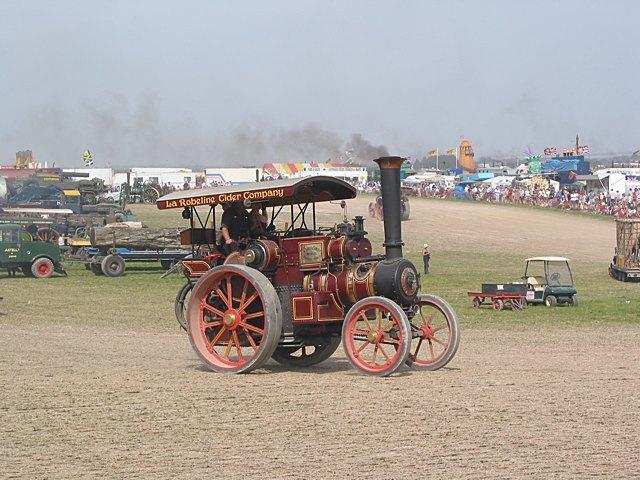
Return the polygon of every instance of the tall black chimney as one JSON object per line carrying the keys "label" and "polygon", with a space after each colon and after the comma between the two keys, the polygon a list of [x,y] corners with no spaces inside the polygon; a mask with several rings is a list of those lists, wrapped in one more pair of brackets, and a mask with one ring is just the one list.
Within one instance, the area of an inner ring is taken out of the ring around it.
{"label": "tall black chimney", "polygon": [[405,159],[404,158],[395,156],[396,157],[383,157],[373,160],[380,166],[381,194],[383,203],[384,229],[385,236],[384,245],[386,253],[386,259],[391,260],[391,259],[402,258],[402,246],[404,245],[401,238],[401,197],[400,168]]}

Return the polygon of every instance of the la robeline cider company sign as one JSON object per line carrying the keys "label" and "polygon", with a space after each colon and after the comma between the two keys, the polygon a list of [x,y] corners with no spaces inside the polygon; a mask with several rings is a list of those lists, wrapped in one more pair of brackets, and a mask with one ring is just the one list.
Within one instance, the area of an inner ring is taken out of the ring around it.
{"label": "la robeline cider company sign", "polygon": [[196,196],[188,198],[172,199],[164,200],[157,205],[159,209],[181,208],[210,205],[215,205],[225,203],[241,202],[245,200],[256,201],[261,201],[278,198],[282,198],[290,194],[289,189],[281,188],[270,189],[255,191],[249,191],[234,193],[225,193],[210,195]]}

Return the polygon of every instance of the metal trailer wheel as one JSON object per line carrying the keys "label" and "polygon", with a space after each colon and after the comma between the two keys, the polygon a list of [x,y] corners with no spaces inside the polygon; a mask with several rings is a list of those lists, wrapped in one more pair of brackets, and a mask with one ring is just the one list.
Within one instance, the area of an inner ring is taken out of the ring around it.
{"label": "metal trailer wheel", "polygon": [[327,337],[321,342],[296,348],[278,347],[273,353],[272,358],[277,362],[283,365],[291,367],[308,367],[322,362],[331,357],[341,343],[341,337]]}
{"label": "metal trailer wheel", "polygon": [[31,272],[33,277],[40,278],[47,278],[51,277],[54,271],[54,264],[49,258],[43,257],[34,260],[31,266]]}
{"label": "metal trailer wheel", "polygon": [[474,297],[472,301],[473,307],[478,308],[482,305],[483,301],[483,299],[479,297]]}
{"label": "metal trailer wheel", "polygon": [[547,307],[555,307],[557,304],[557,299],[556,297],[552,295],[548,295],[545,299],[544,302]]}
{"label": "metal trailer wheel", "polygon": [[451,305],[442,298],[432,295],[423,295],[418,298],[416,306],[418,311],[410,321],[412,330],[412,343],[411,350],[407,359],[407,364],[428,370],[437,370],[448,364],[455,355],[459,346],[460,335],[459,322],[457,315]]}
{"label": "metal trailer wheel", "polygon": [[214,372],[244,373],[260,367],[272,356],[278,344],[282,331],[282,308],[275,289],[268,279],[260,271],[241,265],[222,265],[212,269],[200,278],[193,288],[187,309],[187,331],[192,346],[198,355]]}
{"label": "metal trailer wheel", "polygon": [[175,311],[175,315],[178,322],[183,330],[187,331],[187,308],[191,295],[193,287],[193,283],[188,282],[180,289],[176,297],[174,307]]}
{"label": "metal trailer wheel", "polygon": [[124,275],[125,269],[125,262],[123,258],[116,254],[110,254],[103,259],[101,263],[101,269],[104,274],[109,277],[118,277]]}
{"label": "metal trailer wheel", "polygon": [[500,311],[504,308],[504,304],[503,300],[499,299],[494,299],[492,303],[493,310]]}
{"label": "metal trailer wheel", "polygon": [[387,376],[393,373],[406,361],[411,343],[411,326],[405,313],[395,302],[383,297],[373,296],[361,300],[351,307],[344,320],[342,331],[342,343],[348,359],[353,366],[367,374],[382,376]]}
{"label": "metal trailer wheel", "polygon": [[521,311],[524,309],[525,303],[525,299],[515,298],[511,300],[512,311],[513,310],[517,311]]}

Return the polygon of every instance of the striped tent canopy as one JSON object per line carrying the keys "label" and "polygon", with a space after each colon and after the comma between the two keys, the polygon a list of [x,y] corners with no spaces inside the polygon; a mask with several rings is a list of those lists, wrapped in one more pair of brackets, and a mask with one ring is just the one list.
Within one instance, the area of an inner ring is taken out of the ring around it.
{"label": "striped tent canopy", "polygon": [[320,171],[343,167],[347,166],[345,164],[308,162],[309,163],[265,163],[263,166],[263,173],[272,178],[288,178],[307,170]]}

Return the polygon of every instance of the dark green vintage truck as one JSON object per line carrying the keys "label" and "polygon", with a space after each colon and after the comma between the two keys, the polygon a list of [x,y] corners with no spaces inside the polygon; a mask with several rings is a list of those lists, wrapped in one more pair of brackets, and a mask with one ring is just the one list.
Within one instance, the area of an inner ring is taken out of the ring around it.
{"label": "dark green vintage truck", "polygon": [[48,278],[56,272],[66,275],[61,263],[61,255],[58,245],[48,242],[48,236],[31,233],[21,225],[15,224],[0,224],[0,269],[6,269],[11,276],[19,269],[27,276],[39,278]]}

